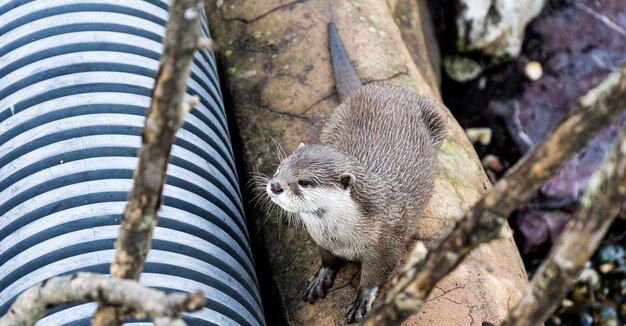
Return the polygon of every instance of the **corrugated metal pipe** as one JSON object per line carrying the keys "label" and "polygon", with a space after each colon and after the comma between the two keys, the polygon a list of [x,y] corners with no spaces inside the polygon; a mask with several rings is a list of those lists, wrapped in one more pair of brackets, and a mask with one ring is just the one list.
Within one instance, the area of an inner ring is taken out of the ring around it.
{"label": "corrugated metal pipe", "polygon": [[[107,273],[114,254],[114,246],[141,143],[140,134],[158,66],[167,17],[168,1],[86,0],[9,0],[0,3],[0,316],[6,312],[17,295],[29,287],[50,277],[80,271]],[[168,170],[160,219],[141,279],[145,285],[169,291],[203,290],[208,298],[207,306],[199,312],[184,316],[190,325],[265,325],[227,125],[213,54],[203,49],[196,52],[187,94],[200,96],[201,101],[185,118],[185,122],[177,136]],[[39,325],[88,325],[95,303],[80,303],[53,309],[40,321]],[[205,17],[202,26],[203,35],[209,35]]]}

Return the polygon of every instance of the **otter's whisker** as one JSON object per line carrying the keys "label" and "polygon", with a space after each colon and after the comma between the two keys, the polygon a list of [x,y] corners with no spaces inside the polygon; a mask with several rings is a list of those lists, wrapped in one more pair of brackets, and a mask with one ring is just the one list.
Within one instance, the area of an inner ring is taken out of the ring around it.
{"label": "otter's whisker", "polygon": [[277,151],[277,155],[280,161],[284,160],[287,157],[286,153],[283,148],[277,140],[272,137],[270,137],[273,142],[275,146]]}

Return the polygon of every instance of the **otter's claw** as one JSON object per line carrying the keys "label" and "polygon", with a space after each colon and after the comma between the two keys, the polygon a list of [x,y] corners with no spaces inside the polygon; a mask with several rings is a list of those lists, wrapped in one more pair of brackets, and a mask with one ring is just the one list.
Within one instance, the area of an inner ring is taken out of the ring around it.
{"label": "otter's claw", "polygon": [[357,296],[354,301],[350,304],[346,317],[347,323],[359,322],[371,308],[372,304],[377,292],[378,287],[373,287],[371,288],[363,288],[359,289]]}
{"label": "otter's claw", "polygon": [[303,297],[303,300],[308,302],[312,304],[316,302],[317,298],[324,298],[328,291],[333,285],[337,270],[327,267],[321,267],[317,274],[309,280],[309,284],[306,292]]}

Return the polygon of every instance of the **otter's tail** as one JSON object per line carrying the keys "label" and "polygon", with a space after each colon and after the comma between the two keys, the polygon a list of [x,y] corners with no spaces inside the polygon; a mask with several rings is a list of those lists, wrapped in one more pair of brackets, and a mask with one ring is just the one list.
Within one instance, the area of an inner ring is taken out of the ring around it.
{"label": "otter's tail", "polygon": [[417,103],[422,113],[422,119],[429,130],[432,142],[437,148],[440,146],[447,134],[447,115],[445,109],[433,98],[425,96],[420,96],[420,101]]}
{"label": "otter's tail", "polygon": [[328,25],[329,41],[332,64],[336,86],[340,101],[343,102],[362,85],[356,72],[345,51],[343,44],[338,36],[334,23],[330,22]]}

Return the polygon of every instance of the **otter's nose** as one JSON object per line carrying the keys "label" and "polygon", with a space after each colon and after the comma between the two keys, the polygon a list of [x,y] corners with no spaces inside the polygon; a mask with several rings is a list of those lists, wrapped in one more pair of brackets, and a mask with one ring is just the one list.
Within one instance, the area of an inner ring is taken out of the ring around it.
{"label": "otter's nose", "polygon": [[277,195],[283,192],[284,191],[279,182],[275,181],[271,183],[271,191],[275,194]]}

